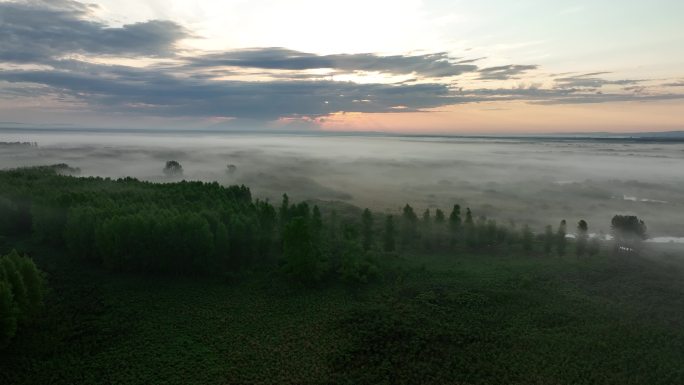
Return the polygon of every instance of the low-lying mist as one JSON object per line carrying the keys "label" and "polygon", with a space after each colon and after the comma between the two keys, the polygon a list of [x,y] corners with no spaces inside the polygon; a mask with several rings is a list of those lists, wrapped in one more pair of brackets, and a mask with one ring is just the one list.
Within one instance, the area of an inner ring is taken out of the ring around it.
{"label": "low-lying mist", "polygon": [[83,176],[123,177],[128,176],[157,182],[170,181],[163,173],[164,162],[174,159],[182,164],[185,179],[248,185],[256,197],[278,202],[284,192],[295,200],[319,199],[341,201],[382,212],[395,212],[407,202],[420,212],[429,207],[447,210],[455,203],[472,208],[475,215],[483,215],[505,222],[528,223],[538,232],[547,224],[556,225],[562,219],[567,219],[572,230],[579,219],[587,219],[591,232],[609,231],[611,217],[617,213],[634,214],[645,220],[652,236],[684,237],[684,144],[524,139],[479,139],[445,138],[220,134],[119,134],[61,132],[57,133],[13,133],[0,133],[0,142],[37,142],[38,146],[0,146],[0,167],[4,168],[61,163],[80,168]]}

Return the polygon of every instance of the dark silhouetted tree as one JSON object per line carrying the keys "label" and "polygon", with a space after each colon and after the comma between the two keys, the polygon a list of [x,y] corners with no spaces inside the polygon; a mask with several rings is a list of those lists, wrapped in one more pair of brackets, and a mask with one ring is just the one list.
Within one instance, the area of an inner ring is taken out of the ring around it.
{"label": "dark silhouetted tree", "polygon": [[44,292],[44,278],[31,259],[20,255],[14,250],[7,255],[0,256],[0,348],[6,346],[15,334],[18,326],[36,316],[39,308],[42,304]]}
{"label": "dark silhouetted tree", "polygon": [[464,223],[463,236],[465,239],[466,245],[472,248],[478,245],[477,233],[471,210],[470,208],[466,208],[466,217]]}
{"label": "dark silhouetted tree", "polygon": [[290,218],[290,211],[289,198],[287,194],[283,194],[281,204],[278,212],[278,216],[281,232],[283,231]]}
{"label": "dark silhouetted tree", "polygon": [[449,223],[450,243],[452,247],[456,245],[459,242],[462,235],[462,227],[461,210],[460,205],[456,204],[455,203],[449,216]]}
{"label": "dark silhouetted tree", "polygon": [[442,225],[445,221],[445,216],[444,212],[440,209],[436,209],[435,214],[435,223],[439,225]]}
{"label": "dark silhouetted tree", "polygon": [[17,316],[18,310],[13,301],[12,289],[10,284],[0,279],[0,349],[5,347],[15,335],[17,328]]}
{"label": "dark silhouetted tree", "polygon": [[363,211],[362,218],[362,246],[364,251],[367,251],[371,249],[373,244],[373,216],[371,211],[367,208]]}
{"label": "dark silhouetted tree", "polygon": [[[460,205],[456,204],[453,207],[449,217],[449,225],[453,234],[457,234],[460,231],[462,223],[461,216],[461,210]],[[472,213],[470,219],[472,224]],[[468,209],[467,213],[470,213],[470,209]]]}
{"label": "dark silhouetted tree", "polygon": [[431,218],[431,214],[429,209],[426,209],[423,214],[422,219],[424,225],[428,225],[432,222]]}
{"label": "dark silhouetted tree", "polygon": [[394,221],[394,217],[391,215],[387,215],[385,221],[384,231],[383,236],[383,250],[386,252],[393,252],[396,248],[395,243],[396,231]]}
{"label": "dark silhouetted tree", "polygon": [[577,225],[576,244],[576,256],[580,257],[586,254],[587,250],[588,238],[588,223],[584,220],[580,220]]}
{"label": "dark silhouetted tree", "polygon": [[167,161],[163,170],[164,174],[168,176],[182,176],[183,174],[183,169],[180,163],[174,160],[169,160],[171,161]]}
{"label": "dark silhouetted tree", "polygon": [[567,231],[567,223],[565,219],[561,220],[561,221],[556,234],[556,244],[557,254],[564,257],[567,243],[566,237]]}
{"label": "dark silhouetted tree", "polygon": [[611,228],[615,242],[615,248],[616,252],[627,252],[636,253],[640,252],[642,241],[648,238],[646,225],[644,221],[635,216],[615,215],[611,221]]}
{"label": "dark silhouetted tree", "polygon": [[403,209],[402,218],[402,223],[401,240],[404,247],[415,244],[417,240],[418,236],[417,226],[418,218],[413,209],[408,203]]}
{"label": "dark silhouetted tree", "polygon": [[316,245],[314,244],[309,222],[305,217],[295,217],[286,225],[283,237],[283,246],[284,270],[288,276],[298,282],[306,284],[311,284],[316,282],[321,278],[322,272],[319,257],[317,253]]}

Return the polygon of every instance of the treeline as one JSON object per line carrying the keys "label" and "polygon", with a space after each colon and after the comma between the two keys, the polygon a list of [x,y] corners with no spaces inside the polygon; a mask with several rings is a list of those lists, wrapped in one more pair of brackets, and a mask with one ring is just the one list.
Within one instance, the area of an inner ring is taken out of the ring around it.
{"label": "treeline", "polygon": [[38,147],[38,143],[36,142],[22,142],[18,141],[12,142],[6,142],[2,141],[4,142],[0,142],[0,147]]}
{"label": "treeline", "polygon": [[0,199],[0,234],[21,235],[32,235],[36,240],[67,249],[74,257],[97,262],[111,269],[134,271],[167,271],[183,273],[199,273],[236,268],[261,260],[272,259],[276,256],[276,233],[277,215],[272,205],[262,201],[253,201],[249,189],[243,186],[223,187],[216,183],[186,182],[163,184],[148,183],[129,178],[115,180],[99,178],[77,178],[60,175],[62,168],[41,167],[0,171],[0,180],[4,197]]}
{"label": "treeline", "polygon": [[37,315],[43,300],[44,288],[44,281],[43,277],[32,260],[27,257],[19,255],[15,250],[8,254],[0,257],[0,348],[4,347],[11,341],[20,325],[29,321]]}
{"label": "treeline", "polygon": [[[475,216],[469,207],[463,212],[460,205],[454,205],[448,215],[440,209],[425,209],[420,218],[410,205],[406,203],[400,215],[385,215],[383,220],[382,239],[383,250],[389,252],[397,250],[452,251],[504,251],[508,252],[521,251],[529,254],[566,255],[568,240],[567,222],[563,219],[555,230],[550,224],[544,233],[534,233],[528,225],[518,226],[514,221],[502,224],[493,219],[489,219],[484,216]],[[589,238],[587,221],[579,220],[577,227],[576,237],[578,246],[574,251],[579,255],[594,254],[598,252],[599,241],[597,237]],[[367,208],[363,214],[362,220],[364,236],[364,248],[370,248],[376,235],[371,226],[365,224],[375,222],[373,214]]]}
{"label": "treeline", "polygon": [[[218,183],[182,182],[161,184],[140,181],[135,179],[77,178],[63,175],[66,165],[0,171],[0,183],[4,195],[0,200],[0,235],[30,235],[39,241],[67,249],[73,257],[94,262],[113,270],[197,274],[232,272],[250,266],[278,266],[282,272],[298,281],[310,283],[328,279],[338,279],[365,282],[378,275],[378,256],[398,252],[424,251],[452,253],[494,251],[555,254],[566,254],[566,224],[563,220],[556,230],[548,227],[545,233],[535,234],[527,225],[501,224],[455,205],[448,212],[425,210],[420,217],[408,203],[398,214],[374,214],[368,209],[351,218],[330,211],[324,216],[319,208],[305,203],[291,204],[286,194],[277,208],[267,201],[254,200],[246,186],[221,187]],[[589,241],[586,221],[578,223],[578,254],[594,253],[598,247]]]}

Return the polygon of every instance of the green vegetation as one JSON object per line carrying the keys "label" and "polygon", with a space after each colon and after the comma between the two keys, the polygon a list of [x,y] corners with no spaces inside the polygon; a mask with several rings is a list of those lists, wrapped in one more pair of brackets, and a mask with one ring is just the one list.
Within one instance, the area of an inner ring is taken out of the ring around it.
{"label": "green vegetation", "polygon": [[43,301],[44,288],[43,277],[32,260],[25,256],[21,256],[14,250],[6,255],[0,255],[0,348],[5,347],[16,334],[18,326],[31,321],[37,316]]}
{"label": "green vegetation", "polygon": [[[677,259],[653,260],[645,254],[610,253],[608,245],[597,238],[585,239],[589,224],[580,222],[577,241],[566,238],[566,222],[537,235],[528,225],[501,225],[466,208],[463,220],[457,204],[448,216],[441,210],[416,211],[408,204],[398,213],[380,215],[369,210],[334,210],[324,203],[292,202],[285,194],[278,207],[252,198],[247,187],[194,182],[155,184],[130,179],[74,178],[50,167],[0,171],[0,252],[3,270],[7,260],[19,267],[0,281],[0,331],[14,330],[6,315],[16,315],[16,334],[0,352],[0,383],[19,384],[165,383],[170,384],[240,383],[403,384],[671,384],[684,382],[684,281],[684,264]],[[639,219],[614,219],[614,233],[632,241],[646,226]],[[30,260],[10,250],[14,248],[32,256],[49,278],[51,290],[44,292],[42,276]],[[19,271],[24,289],[15,288]]]}
{"label": "green vegetation", "polygon": [[[31,236],[37,241],[59,248],[66,248],[73,257],[99,264],[110,270],[191,275],[228,275],[257,266],[261,268],[276,268],[295,281],[308,286],[329,279],[367,281],[377,274],[379,255],[396,251],[398,245],[402,252],[426,251],[463,253],[518,249],[534,253],[533,231],[525,225],[520,236],[513,227],[499,225],[481,216],[475,223],[471,209],[467,209],[465,223],[461,223],[460,205],[454,205],[447,224],[440,210],[434,220],[427,209],[420,220],[410,204],[405,205],[396,223],[393,215],[386,217],[382,237],[376,236],[375,217],[368,208],[358,217],[339,220],[334,212],[323,214],[317,206],[311,208],[307,202],[291,203],[286,194],[277,209],[268,202],[252,199],[250,190],[244,186],[223,187],[216,183],[188,182],[157,184],[131,179],[76,178],[64,175],[69,165],[13,170],[0,172],[0,183],[5,187],[0,206],[4,234]],[[183,168],[177,162],[168,161],[165,168],[172,174],[179,174]],[[559,242],[565,242],[564,235],[559,232]]]}

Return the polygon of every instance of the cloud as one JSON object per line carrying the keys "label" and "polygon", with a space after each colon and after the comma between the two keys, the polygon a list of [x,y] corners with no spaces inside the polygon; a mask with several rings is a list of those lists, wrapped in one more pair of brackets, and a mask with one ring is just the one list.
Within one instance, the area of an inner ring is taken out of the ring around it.
{"label": "cloud", "polygon": [[319,117],[338,112],[363,112],[370,113],[419,111],[458,104],[488,101],[525,101],[537,104],[577,104],[627,101],[670,100],[684,97],[680,95],[605,94],[574,89],[512,88],[455,90],[448,84],[432,83],[363,84],[324,80],[227,81],[188,76],[174,73],[179,68],[135,68],[124,66],[111,66],[65,60],[61,69],[47,70],[0,70],[0,81],[16,84],[11,89],[42,96],[48,95],[68,101],[78,101],[77,105],[102,113],[170,117],[218,117],[270,121],[285,117]]}
{"label": "cloud", "polygon": [[[204,116],[272,120],[285,116],[320,116],[340,111],[355,112],[383,112],[394,111],[397,106],[408,106],[404,111],[411,111],[459,103],[461,98],[450,91],[448,85],[436,83],[424,84],[359,84],[351,82],[315,81],[221,81],[179,76],[154,69],[136,69],[119,66],[103,66],[84,64],[81,71],[53,70],[28,70],[0,71],[0,80],[13,83],[39,84],[49,88],[54,95],[64,95],[81,100],[93,108],[119,112],[166,116]],[[44,88],[39,88],[41,93],[45,93]]]}
{"label": "cloud", "polygon": [[545,89],[532,87],[528,88],[516,87],[518,88],[480,89],[462,91],[463,100],[474,99],[477,97],[484,98],[489,101],[500,100],[511,100],[524,101],[531,104],[544,105],[596,104],[600,103],[623,102],[642,102],[651,101],[684,99],[684,95],[680,94],[647,94],[631,92],[632,93],[606,93],[576,89]]}
{"label": "cloud", "polygon": [[75,54],[124,56],[171,56],[175,54],[175,44],[180,40],[190,36],[189,32],[179,25],[171,21],[155,20],[116,27],[110,27],[100,22],[86,19],[92,17],[93,6],[66,0],[49,1],[0,2],[0,61],[20,63],[42,63],[48,60]]}
{"label": "cloud", "polygon": [[481,80],[501,80],[516,79],[521,75],[529,71],[537,69],[539,67],[536,65],[507,65],[503,66],[491,67],[481,69],[478,71],[480,75],[479,78]]}
{"label": "cloud", "polygon": [[300,70],[329,69],[344,72],[355,72],[359,71],[387,73],[392,74],[415,74],[425,77],[445,77],[456,76],[477,70],[477,66],[471,63],[476,59],[460,61],[443,52],[420,55],[401,55],[383,56],[371,53],[320,55],[275,47],[273,48],[256,48],[231,51],[204,55],[188,59],[190,67],[198,68],[213,67],[233,67],[254,68],[276,70]]}
{"label": "cloud", "polygon": [[[321,55],[278,47],[241,49],[222,52],[181,52],[176,44],[193,34],[174,22],[158,20],[112,27],[94,19],[95,6],[68,0],[40,0],[5,2],[0,2],[0,97],[17,104],[19,100],[41,101],[39,109],[50,108],[50,102],[68,109],[120,116],[208,118],[251,120],[261,122],[289,118],[315,119],[339,112],[356,112],[371,113],[426,111],[450,105],[491,101],[524,101],[536,104],[576,104],[681,99],[684,95],[672,93],[654,93],[640,87],[643,80],[626,79],[613,80],[603,79],[606,72],[554,74],[554,87],[488,88],[489,81],[519,79],[538,69],[538,65],[510,65],[480,68],[476,63],[482,59],[461,59],[444,52],[423,54],[383,55],[373,53]],[[392,84],[366,84],[328,80],[324,74],[347,74],[362,72],[376,72],[412,78]],[[97,64],[93,58],[112,57],[157,57],[173,59],[143,67]],[[469,82],[469,90],[455,85],[465,73],[482,82]],[[600,93],[605,85],[620,85],[622,92]],[[260,80],[247,80],[239,76],[246,73]],[[680,87],[680,81],[665,86]]]}
{"label": "cloud", "polygon": [[584,89],[597,89],[607,85],[620,85],[625,86],[638,84],[644,81],[639,79],[631,79],[609,80],[598,77],[598,75],[608,74],[608,72],[594,72],[596,73],[591,73],[573,76],[557,78],[555,80],[556,88],[567,89],[581,88]]}

